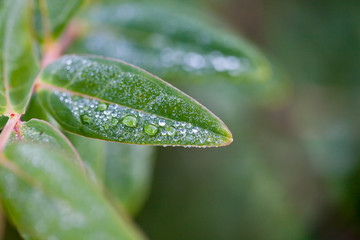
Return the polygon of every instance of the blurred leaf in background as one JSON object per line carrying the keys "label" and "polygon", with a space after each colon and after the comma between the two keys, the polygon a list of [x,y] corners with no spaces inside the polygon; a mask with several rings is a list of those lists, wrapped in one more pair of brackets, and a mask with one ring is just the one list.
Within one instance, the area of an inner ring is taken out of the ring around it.
{"label": "blurred leaf in background", "polygon": [[[276,78],[277,87],[267,88],[269,94],[262,94],[264,85],[240,86],[237,91],[230,83],[209,83],[199,86],[185,85],[186,91],[208,105],[211,110],[223,117],[233,131],[235,142],[225,152],[221,149],[210,150],[200,153],[195,150],[181,151],[161,149],[155,173],[154,188],[149,201],[138,220],[153,239],[356,239],[360,238],[359,152],[359,97],[358,93],[360,45],[359,19],[360,5],[358,1],[282,1],[230,1],[213,2],[210,8],[215,9],[235,28],[240,29],[262,46],[279,64],[280,78]],[[166,227],[159,230],[156,226],[165,222]],[[222,97],[213,98],[215,92]],[[167,169],[177,169],[170,173]],[[172,214],[180,217],[171,218]]]}
{"label": "blurred leaf in background", "polygon": [[[92,177],[114,206],[121,211],[123,207],[130,212],[150,239],[225,240],[252,239],[257,240],[360,239],[360,133],[359,129],[360,29],[360,4],[358,0],[341,1],[331,0],[308,1],[290,0],[165,1],[98,1],[88,14],[79,14],[76,20],[83,25],[82,36],[68,49],[69,53],[94,53],[127,60],[155,73],[168,80],[207,106],[217,115],[221,115],[232,131],[235,142],[225,149],[189,149],[157,148],[158,159],[153,167],[153,158],[155,149],[101,142],[72,135],[68,135],[81,155]],[[232,62],[229,66],[239,67],[246,59],[249,67],[242,73],[221,69],[217,63]],[[23,116],[46,118],[39,110],[30,105],[31,114]],[[261,50],[270,56],[271,65],[264,57]],[[246,38],[253,40],[261,51],[257,50]],[[153,184],[149,199],[145,202],[151,183]],[[254,77],[262,81],[246,81]],[[154,179],[150,179],[155,166]],[[81,1],[74,1],[74,7]],[[6,235],[11,234],[11,227]]]}

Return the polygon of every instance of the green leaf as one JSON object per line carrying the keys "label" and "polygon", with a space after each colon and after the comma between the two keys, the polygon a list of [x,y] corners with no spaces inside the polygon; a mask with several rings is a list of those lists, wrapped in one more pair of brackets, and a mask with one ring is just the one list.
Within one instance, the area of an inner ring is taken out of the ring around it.
{"label": "green leaf", "polygon": [[[126,143],[156,145],[169,145],[196,146],[201,147],[229,145],[232,141],[232,136],[228,129],[221,120],[196,101],[162,80],[134,66],[115,60],[91,56],[65,56],[51,64],[41,73],[39,85],[37,89],[43,105],[60,125],[67,131],[93,138]],[[157,130],[147,131],[149,125],[154,126]]]}
{"label": "green leaf", "polygon": [[68,159],[65,155],[36,144],[17,143],[9,146],[5,149],[4,154],[1,158],[0,179],[0,192],[7,214],[25,236],[32,239],[109,239],[143,239],[132,224],[124,217],[120,216],[102,195],[98,189],[94,187]]}
{"label": "green leaf", "polygon": [[135,146],[116,143],[106,143],[107,150],[106,153],[106,165],[105,184],[107,191],[118,198],[127,211],[133,215],[137,213],[143,204],[149,192],[152,174],[154,149],[153,147],[139,146]]}
{"label": "green leaf", "polygon": [[34,40],[32,31],[33,29],[32,22],[33,6],[33,1],[29,0],[5,0],[1,7],[0,20],[0,114],[17,113],[23,113],[30,99],[33,84],[39,69],[39,61],[37,53],[36,44]]}
{"label": "green leaf", "polygon": [[9,118],[6,116],[0,116],[0,129],[2,130],[5,126]]}
{"label": "green leaf", "polygon": [[[58,37],[66,26],[68,22],[81,6],[85,0],[73,0],[69,1],[59,0],[37,0],[38,13],[35,17],[38,32],[49,30],[51,35],[55,37]],[[45,29],[48,27],[49,29]]]}
{"label": "green leaf", "polygon": [[271,68],[266,58],[254,47],[240,36],[227,29],[223,24],[216,21],[214,16],[177,4],[173,6],[169,3],[155,3],[151,2],[135,3],[110,4],[103,6],[95,6],[85,17],[89,32],[76,42],[69,51],[73,53],[89,53],[121,59],[141,67],[166,79],[177,79],[182,81],[195,80],[205,81],[214,80],[225,80],[235,82],[243,82],[244,80],[261,81],[269,79],[271,75]]}
{"label": "green leaf", "polygon": [[92,175],[95,177],[94,182],[100,184],[98,183],[103,183],[102,179],[103,179],[105,172],[105,144],[104,142],[76,135],[69,133],[65,133],[68,139],[69,139],[76,149],[87,168],[88,171],[91,171]]}
{"label": "green leaf", "polygon": [[80,157],[71,143],[59,130],[55,128],[47,122],[42,120],[33,119],[27,122],[21,122],[21,123],[12,134],[9,140],[10,145],[16,142],[20,142],[37,143],[46,146],[51,149],[63,152],[70,159],[75,159],[77,164],[81,161]]}
{"label": "green leaf", "polygon": [[101,140],[87,138],[68,133],[66,135],[75,147],[83,160],[85,165],[89,166],[96,175],[97,179],[93,181],[103,188],[107,196],[116,203],[120,202],[122,207],[126,209],[132,215],[136,214],[143,204],[148,194],[150,186],[153,167],[153,163],[154,147],[128,145],[116,143],[100,141]]}
{"label": "green leaf", "polygon": [[22,121],[28,121],[34,118],[44,120],[49,121],[49,119],[47,115],[47,113],[42,107],[38,96],[35,91],[32,95],[32,96],[27,109],[26,110],[25,114],[22,115],[21,118]]}

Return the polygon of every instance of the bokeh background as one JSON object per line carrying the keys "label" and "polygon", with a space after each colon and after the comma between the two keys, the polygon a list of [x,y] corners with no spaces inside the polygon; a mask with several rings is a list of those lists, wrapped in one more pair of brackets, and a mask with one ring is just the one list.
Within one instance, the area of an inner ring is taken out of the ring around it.
{"label": "bokeh background", "polygon": [[276,67],[275,78],[266,83],[245,84],[235,87],[229,83],[214,81],[205,85],[172,83],[197,99],[222,118],[232,131],[234,138],[233,144],[227,147],[214,149],[192,149],[158,148],[151,193],[136,220],[151,240],[185,240],[292,239],[360,239],[360,140],[359,136],[360,95],[360,2],[356,0],[339,1],[335,0],[215,0],[199,2],[214,12],[234,29],[240,32],[258,46],[269,58]]}

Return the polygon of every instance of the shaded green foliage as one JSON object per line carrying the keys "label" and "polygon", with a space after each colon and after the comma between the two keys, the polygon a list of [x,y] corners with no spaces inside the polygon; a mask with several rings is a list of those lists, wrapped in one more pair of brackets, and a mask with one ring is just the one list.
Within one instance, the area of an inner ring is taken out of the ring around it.
{"label": "shaded green foliage", "polygon": [[88,32],[71,47],[69,51],[79,53],[93,53],[121,59],[137,65],[166,79],[174,79],[191,82],[196,81],[230,81],[237,83],[247,81],[266,81],[271,75],[271,70],[268,61],[249,42],[227,29],[226,25],[214,20],[211,14],[202,11],[198,11],[188,5],[162,2],[140,3],[134,3],[112,4],[103,6],[95,5],[84,17],[85,24]]}
{"label": "shaded green foliage", "polygon": [[75,168],[68,158],[62,154],[37,144],[18,143],[7,147],[2,158],[3,166],[0,171],[0,179],[2,201],[8,214],[26,238],[37,239],[47,239],[51,238],[62,239],[143,239],[127,221],[121,218],[95,187],[89,183],[79,169]]}
{"label": "shaded green foliage", "polygon": [[26,107],[30,99],[31,95],[32,86],[39,71],[39,57],[37,53],[37,44],[34,40],[33,29],[31,18],[33,13],[33,1],[21,0],[5,1],[1,7],[0,12],[0,99],[0,114],[4,114],[13,111],[17,113],[24,113]]}
{"label": "shaded green foliage", "polygon": [[[2,130],[0,137],[0,194],[7,220],[16,227],[23,239],[141,239],[145,238],[133,223],[129,216],[138,214],[148,195],[151,182],[155,147],[119,145],[125,143],[148,145],[199,147],[215,147],[229,145],[232,141],[232,134],[221,120],[197,101],[161,79],[135,66],[122,61],[134,63],[164,78],[188,83],[212,83],[222,82],[238,88],[240,82],[263,82],[275,76],[267,59],[250,43],[204,10],[195,10],[183,3],[145,2],[112,2],[109,6],[106,1],[86,6],[76,20],[72,22],[72,17],[85,3],[81,0],[68,1],[50,0],[6,0],[0,2],[0,66],[1,70],[0,93],[0,126]],[[95,53],[116,59],[85,55],[69,55],[61,57],[62,52],[74,39],[75,43],[67,52]],[[281,84],[277,81],[272,81],[261,90],[266,94]],[[223,101],[211,93],[215,101]],[[119,143],[104,142],[100,140],[114,141]],[[11,234],[11,227],[4,234]],[[39,71],[40,59],[43,67]],[[180,10],[189,14],[179,14]],[[91,44],[99,44],[94,49]],[[124,53],[119,49],[129,49]]]}

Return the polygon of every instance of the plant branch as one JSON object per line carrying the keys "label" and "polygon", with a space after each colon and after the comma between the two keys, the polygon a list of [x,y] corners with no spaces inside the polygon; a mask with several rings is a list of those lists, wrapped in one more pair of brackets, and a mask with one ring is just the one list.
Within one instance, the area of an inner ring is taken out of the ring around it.
{"label": "plant branch", "polygon": [[45,48],[44,55],[41,62],[41,68],[43,68],[60,57],[66,49],[73,41],[75,39],[79,36],[79,25],[74,22],[73,22],[68,25],[68,26],[63,34],[58,41],[46,42],[45,44]]}
{"label": "plant branch", "polygon": [[11,113],[10,118],[4,128],[0,136],[0,152],[4,152],[3,151],[9,138],[13,130],[20,120],[20,114],[12,114]]}

